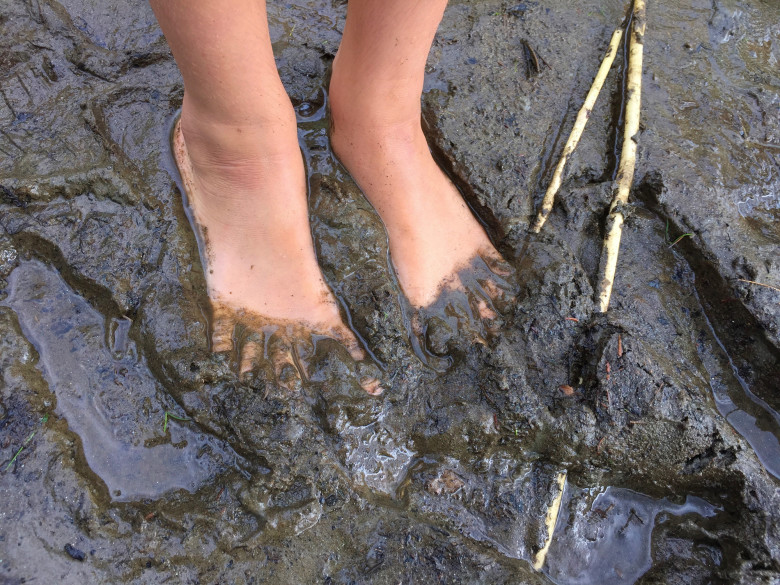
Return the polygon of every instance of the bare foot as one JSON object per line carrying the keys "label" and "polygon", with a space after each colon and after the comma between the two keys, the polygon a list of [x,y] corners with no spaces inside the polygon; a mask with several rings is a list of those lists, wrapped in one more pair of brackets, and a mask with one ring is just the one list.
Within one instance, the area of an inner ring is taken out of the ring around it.
{"label": "bare foot", "polygon": [[[435,316],[438,322],[449,321],[449,328],[472,329],[472,337],[480,342],[488,328],[483,322],[496,319],[495,302],[504,297],[508,287],[503,279],[511,270],[468,207],[457,189],[433,159],[421,127],[419,115],[398,119],[392,119],[393,105],[372,100],[348,99],[335,67],[331,85],[332,148],[381,216],[388,233],[391,258],[402,289],[416,313],[412,321],[414,333],[419,337],[430,337],[427,333],[428,322]],[[441,343],[437,343],[436,353],[443,351]],[[369,104],[364,108],[360,108],[360,102]]]}
{"label": "bare foot", "polygon": [[[175,159],[181,175],[190,220],[198,238],[213,314],[211,346],[214,352],[236,352],[241,375],[249,373],[265,364],[272,366],[277,381],[288,387],[307,377],[307,361],[313,353],[316,336],[330,337],[340,342],[357,363],[367,357],[354,334],[343,322],[336,300],[324,281],[315,256],[308,218],[305,173],[295,131],[295,119],[277,121],[278,134],[270,137],[250,124],[228,125],[203,120],[190,110],[185,96],[183,112],[173,131],[172,144]],[[376,378],[367,376],[359,381],[366,391],[375,395],[383,392]]]}

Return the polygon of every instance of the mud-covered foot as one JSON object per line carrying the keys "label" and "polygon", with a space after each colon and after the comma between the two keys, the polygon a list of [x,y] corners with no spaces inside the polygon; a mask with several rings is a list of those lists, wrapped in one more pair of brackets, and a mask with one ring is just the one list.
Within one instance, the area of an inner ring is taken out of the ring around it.
{"label": "mud-covered foot", "polygon": [[508,313],[514,297],[511,293],[511,286],[504,276],[509,276],[511,269],[502,261],[486,260],[479,256],[457,273],[457,286],[445,286],[429,306],[413,308],[410,315],[411,340],[416,353],[427,364],[437,369],[446,369],[450,363],[449,356],[458,351],[465,351],[467,346],[475,343],[487,345],[490,337],[501,329],[504,323],[502,316]]}
{"label": "mud-covered foot", "polygon": [[417,333],[426,337],[427,320],[437,318],[455,329],[470,328],[476,341],[482,340],[489,326],[482,321],[493,321],[497,316],[495,303],[507,295],[508,288],[505,279],[512,270],[492,244],[482,226],[469,209],[460,193],[434,160],[421,128],[419,115],[400,120],[393,118],[391,104],[384,109],[372,101],[362,109],[360,99],[348,101],[335,66],[331,86],[331,147],[381,216],[388,233],[391,259],[401,286],[410,304],[417,313],[414,319]]}
{"label": "mud-covered foot", "polygon": [[[173,130],[172,149],[181,177],[187,212],[198,240],[212,306],[211,345],[214,352],[230,352],[242,376],[266,366],[279,383],[291,389],[307,377],[307,356],[313,353],[314,341],[319,336],[337,339],[357,363],[365,360],[366,355],[352,331],[344,324],[336,300],[324,281],[316,260],[308,219],[305,175],[295,129],[295,118],[276,121],[277,134],[272,136],[249,123],[234,125],[204,121],[188,109],[186,95],[183,111]],[[365,391],[375,395],[383,392],[376,379],[366,377],[360,381]]]}

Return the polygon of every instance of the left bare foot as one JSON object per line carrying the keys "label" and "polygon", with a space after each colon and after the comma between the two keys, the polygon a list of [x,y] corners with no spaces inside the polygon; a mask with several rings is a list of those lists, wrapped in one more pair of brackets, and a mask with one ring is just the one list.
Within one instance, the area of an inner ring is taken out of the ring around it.
{"label": "left bare foot", "polygon": [[[435,162],[421,128],[419,116],[404,120],[388,120],[380,105],[372,101],[368,108],[360,109],[360,100],[349,100],[338,78],[337,59],[331,84],[332,148],[379,213],[388,232],[391,258],[401,286],[411,305],[422,315],[430,316],[435,305],[441,305],[443,297],[460,297],[462,311],[472,321],[489,320],[497,316],[492,302],[504,297],[506,285],[503,279],[511,270],[468,207],[458,190]],[[426,327],[418,315],[417,334],[422,333]]]}

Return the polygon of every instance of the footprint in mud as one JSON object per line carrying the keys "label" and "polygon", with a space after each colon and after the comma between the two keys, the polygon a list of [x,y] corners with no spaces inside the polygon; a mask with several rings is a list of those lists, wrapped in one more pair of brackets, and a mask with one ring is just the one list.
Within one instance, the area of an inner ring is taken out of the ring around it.
{"label": "footprint in mud", "polygon": [[182,419],[187,418],[168,398],[148,369],[142,356],[138,355],[134,342],[128,338],[129,319],[114,319],[109,321],[69,287],[55,270],[37,261],[21,262],[9,277],[10,295],[3,304],[9,306],[16,314],[25,337],[33,344],[40,356],[40,365],[50,388],[56,397],[56,413],[67,421],[69,428],[79,436],[87,466],[104,482],[113,501],[135,501],[148,498],[158,498],[168,491],[183,489],[193,492],[227,467],[234,467],[239,458],[227,445],[209,435],[197,431]]}
{"label": "footprint in mud", "polygon": [[417,357],[427,365],[438,371],[444,371],[452,364],[452,353],[463,353],[472,343],[487,345],[490,337],[499,331],[504,324],[502,316],[507,315],[513,303],[514,297],[511,281],[515,271],[503,258],[487,256],[473,259],[471,264],[458,272],[452,283],[445,283],[439,295],[433,303],[426,307],[412,308],[408,302],[402,304],[410,341]]}

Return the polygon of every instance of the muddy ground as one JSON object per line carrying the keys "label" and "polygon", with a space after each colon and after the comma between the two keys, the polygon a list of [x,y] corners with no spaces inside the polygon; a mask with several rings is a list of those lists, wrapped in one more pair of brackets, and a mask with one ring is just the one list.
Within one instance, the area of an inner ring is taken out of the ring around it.
{"label": "muddy ground", "polygon": [[[593,312],[593,290],[620,133],[622,61],[610,76],[565,178],[558,205],[540,236],[528,237],[527,228],[613,29],[625,14],[622,2],[460,1],[450,4],[429,59],[423,115],[434,150],[519,273],[502,332],[485,344],[451,345],[451,366],[441,373],[424,366],[412,351],[380,221],[328,149],[324,81],[343,29],[344,1],[298,0],[268,7],[279,68],[299,114],[301,141],[308,165],[313,229],[324,273],[383,368],[387,390],[379,399],[362,394],[338,347],[322,342],[311,378],[292,394],[261,379],[240,383],[229,360],[208,354],[204,277],[170,164],[168,133],[183,94],[180,77],[147,3],[112,0],[1,0],[0,30],[0,583],[124,583],[780,583],[780,292],[744,280],[780,287],[780,6],[776,0],[669,0],[648,6],[642,125],[637,173],[610,312],[605,316]],[[554,531],[547,529],[546,516],[561,501]],[[538,570],[533,567],[552,532],[550,549]],[[525,44],[539,57],[537,72]]]}

